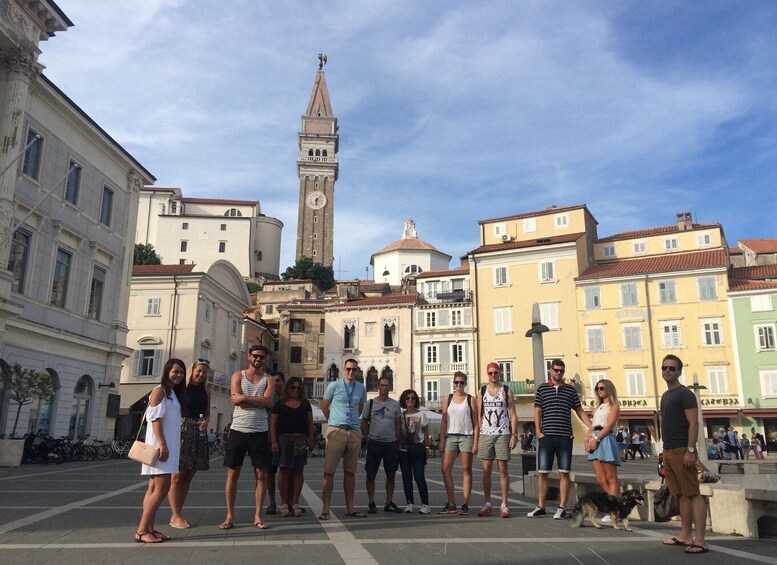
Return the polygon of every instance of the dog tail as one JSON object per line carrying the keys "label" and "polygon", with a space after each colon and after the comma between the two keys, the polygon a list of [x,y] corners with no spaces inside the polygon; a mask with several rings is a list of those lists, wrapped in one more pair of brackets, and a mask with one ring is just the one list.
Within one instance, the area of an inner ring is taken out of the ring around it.
{"label": "dog tail", "polygon": [[569,519],[571,528],[578,528],[582,526],[585,517],[585,513],[580,503],[577,503]]}

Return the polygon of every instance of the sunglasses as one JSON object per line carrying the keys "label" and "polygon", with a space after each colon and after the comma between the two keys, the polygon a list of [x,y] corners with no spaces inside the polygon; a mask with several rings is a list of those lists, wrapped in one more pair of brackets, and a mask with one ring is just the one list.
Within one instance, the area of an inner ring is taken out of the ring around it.
{"label": "sunglasses", "polygon": [[604,391],[606,390],[604,386],[598,386],[594,388],[596,389],[594,390],[599,391]]}
{"label": "sunglasses", "polygon": [[556,373],[559,374],[563,374],[565,373],[565,369],[561,369],[553,368],[551,370]]}
{"label": "sunglasses", "polygon": [[200,358],[199,360],[198,358],[196,364],[204,364],[209,366],[210,363],[209,360]]}
{"label": "sunglasses", "polygon": [[254,359],[265,359],[266,357],[266,355],[258,354],[251,354],[250,357],[252,357]]}
{"label": "sunglasses", "polygon": [[662,371],[676,372],[678,369],[677,367],[673,366],[665,366],[665,365],[661,367]]}
{"label": "sunglasses", "polygon": [[466,381],[453,381],[453,384],[456,386],[466,386]]}
{"label": "sunglasses", "polygon": [[488,372],[487,374],[490,376],[498,375],[500,373],[498,372]]}
{"label": "sunglasses", "polygon": [[300,391],[303,389],[299,386],[292,386],[288,389],[291,391]]}
{"label": "sunglasses", "polygon": [[418,402],[418,397],[413,396],[410,396],[406,397],[406,402],[411,400],[415,402]]}
{"label": "sunglasses", "polygon": [[348,372],[354,372],[358,371],[358,368],[348,367],[347,367],[343,369],[345,370],[343,371]]}

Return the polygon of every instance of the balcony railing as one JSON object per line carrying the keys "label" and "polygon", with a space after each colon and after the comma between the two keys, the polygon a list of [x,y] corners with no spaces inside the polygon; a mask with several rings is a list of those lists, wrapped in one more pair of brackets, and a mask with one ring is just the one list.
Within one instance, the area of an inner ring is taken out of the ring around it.
{"label": "balcony railing", "polygon": [[514,395],[535,395],[535,386],[533,381],[513,381],[506,383]]}
{"label": "balcony railing", "polygon": [[427,400],[429,399],[423,401],[423,407],[428,410],[432,410],[434,411],[442,409],[442,400],[438,399],[434,400]]}
{"label": "balcony railing", "polygon": [[435,363],[433,364],[424,364],[423,369],[424,369],[424,373],[440,373],[441,369],[441,365],[439,363]]}
{"label": "balcony railing", "polygon": [[466,373],[467,371],[467,363],[463,362],[465,363],[451,363],[450,366],[450,371],[454,372],[456,371],[460,371]]}
{"label": "balcony railing", "polygon": [[428,291],[419,295],[429,303],[456,302],[470,302],[472,299],[472,294],[470,290],[457,289],[457,290],[442,292]]}
{"label": "balcony railing", "polygon": [[337,156],[311,156],[305,153],[300,153],[299,158],[298,156],[298,161],[321,162],[333,163],[337,163]]}
{"label": "balcony railing", "polygon": [[468,362],[462,362],[460,363],[425,363],[423,366],[423,370],[424,374],[428,374],[453,373],[457,371],[468,372]]}

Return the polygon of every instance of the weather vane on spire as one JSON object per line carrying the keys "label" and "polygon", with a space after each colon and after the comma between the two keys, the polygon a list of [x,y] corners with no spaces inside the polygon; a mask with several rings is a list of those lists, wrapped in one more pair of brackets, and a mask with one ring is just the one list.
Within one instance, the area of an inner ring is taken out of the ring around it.
{"label": "weather vane on spire", "polygon": [[324,53],[319,53],[318,56],[319,62],[318,69],[319,71],[323,70],[323,66],[327,63],[327,57]]}

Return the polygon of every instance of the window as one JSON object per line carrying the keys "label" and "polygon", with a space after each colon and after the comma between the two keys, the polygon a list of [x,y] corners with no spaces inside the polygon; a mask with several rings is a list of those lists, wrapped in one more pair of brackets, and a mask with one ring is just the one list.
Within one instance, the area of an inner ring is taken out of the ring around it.
{"label": "window", "polygon": [[106,275],[106,270],[98,266],[94,266],[90,290],[88,310],[87,314],[88,318],[98,320],[100,319],[102,302]]}
{"label": "window", "polygon": [[756,348],[758,351],[771,350],[775,350],[775,328],[774,324],[759,324],[754,327],[756,342]]}
{"label": "window", "polygon": [[493,232],[495,237],[501,238],[501,236],[506,235],[506,226],[503,222],[498,224],[493,225]]}
{"label": "window", "polygon": [[67,177],[64,197],[66,201],[74,205],[77,205],[81,176],[81,166],[71,160],[68,165],[68,173]]}
{"label": "window", "polygon": [[344,326],[343,337],[344,341],[342,346],[346,349],[354,349],[356,346],[356,331],[355,324],[347,324]]}
{"label": "window", "polygon": [[777,397],[777,369],[767,369],[765,370],[760,370],[759,373],[761,384],[762,395],[764,398],[771,397]]}
{"label": "window", "polygon": [[709,393],[713,395],[721,395],[728,394],[728,390],[727,371],[725,367],[708,367],[706,371],[709,389]]}
{"label": "window", "polygon": [[52,283],[50,304],[64,308],[65,306],[67,290],[72,259],[72,254],[58,248],[53,280]]}
{"label": "window", "polygon": [[662,322],[660,328],[661,334],[662,346],[664,349],[679,348],[682,346],[680,327],[679,322],[672,321],[670,322]]}
{"label": "window", "polygon": [[389,348],[394,347],[396,343],[396,324],[387,322],[383,324],[383,348]]}
{"label": "window", "polygon": [[537,228],[536,218],[527,218],[523,220],[523,233],[529,233],[536,232]]}
{"label": "window", "polygon": [[233,336],[237,336],[238,334],[238,330],[239,326],[238,321],[237,319],[233,319],[231,323],[231,332]]}
{"label": "window", "polygon": [[274,311],[274,306],[271,304],[267,304],[269,305],[265,305],[265,314],[272,314]]}
{"label": "window", "polygon": [[160,364],[161,352],[160,350],[152,349],[141,349],[135,351],[135,376],[155,376],[156,372],[161,368]]}
{"label": "window", "polygon": [[673,304],[677,302],[676,289],[675,280],[671,280],[669,281],[663,281],[658,283],[659,297],[659,302],[662,304]]}
{"label": "window", "polygon": [[703,345],[708,346],[718,346],[722,345],[722,333],[721,322],[716,319],[702,321],[702,337]]}
{"label": "window", "polygon": [[513,361],[497,361],[500,367],[503,382],[509,382],[513,381]]}
{"label": "window", "polygon": [[707,247],[711,246],[712,242],[711,234],[707,233],[697,234],[697,247]]}
{"label": "window", "polygon": [[186,263],[186,259],[179,259],[179,265],[185,265]]}
{"label": "window", "polygon": [[210,321],[211,315],[211,306],[210,302],[205,301],[207,302],[204,302],[204,320],[206,321]]}
{"label": "window", "polygon": [[568,227],[569,223],[569,218],[568,214],[558,214],[554,216],[554,221],[555,229],[564,229]]}
{"label": "window", "polygon": [[183,222],[182,225],[182,230],[188,230],[189,228],[189,223],[187,222]]}
{"label": "window", "polygon": [[302,362],[302,346],[290,346],[290,363],[294,364],[298,364]]}
{"label": "window", "polygon": [[589,372],[588,377],[590,394],[596,399],[596,395],[595,386],[600,380],[607,379],[607,372]]}
{"label": "window", "polygon": [[760,296],[753,296],[750,298],[751,304],[751,312],[772,311],[773,309],[772,303],[770,295],[762,295]]}
{"label": "window", "polygon": [[430,281],[425,284],[426,290],[426,297],[432,299],[436,298],[439,291],[439,283],[435,281]]}
{"label": "window", "polygon": [[226,242],[222,241],[223,242],[219,242],[218,251],[220,253],[224,253],[226,249]]}
{"label": "window", "polygon": [[367,370],[365,384],[367,392],[378,392],[379,388],[378,387],[379,382],[378,373],[377,369],[373,366],[369,366],[371,367]]}
{"label": "window", "polygon": [[550,329],[559,329],[559,303],[539,303],[541,323],[548,327]]}
{"label": "window", "polygon": [[422,273],[423,269],[418,265],[414,264],[406,267],[404,270],[405,275]]}
{"label": "window", "polygon": [[585,309],[588,310],[596,310],[601,309],[601,302],[600,287],[584,287]]}
{"label": "window", "polygon": [[13,235],[10,248],[8,270],[13,274],[12,290],[16,292],[22,293],[24,289],[25,278],[31,240],[31,234],[22,230],[17,230]]}
{"label": "window", "polygon": [[540,281],[544,282],[555,281],[555,265],[553,261],[548,261],[540,263],[539,269]]}
{"label": "window", "polygon": [[180,251],[183,252],[187,252],[188,248],[188,241],[184,240],[183,239],[180,243]]}
{"label": "window", "polygon": [[627,395],[631,397],[646,397],[645,379],[643,371],[639,370],[626,371],[627,387]]}
{"label": "window", "polygon": [[241,211],[240,211],[235,208],[231,208],[224,213],[224,216],[231,217],[242,217],[242,215]]}
{"label": "window", "polygon": [[637,325],[624,325],[623,329],[624,349],[628,351],[641,350],[642,348],[642,343],[641,326]]}
{"label": "window", "polygon": [[603,326],[592,326],[586,328],[586,346],[588,352],[604,352],[604,330]]}
{"label": "window", "polygon": [[452,310],[450,313],[450,326],[462,326],[462,310]]}
{"label": "window", "polygon": [[426,380],[426,390],[425,394],[427,402],[439,402],[439,381],[435,380]]}
{"label": "window", "polygon": [[438,361],[438,346],[434,344],[426,346],[426,354],[425,358],[427,364],[436,364]]}
{"label": "window", "polygon": [[633,253],[636,254],[645,254],[647,251],[647,245],[645,241],[640,241],[638,242],[634,242],[633,245]]}
{"label": "window", "polygon": [[263,257],[263,252],[258,250],[256,251],[255,252],[257,261],[262,261]]}
{"label": "window", "polygon": [[679,246],[679,238],[675,237],[664,238],[664,247],[665,251],[674,251],[678,250]]}
{"label": "window", "polygon": [[318,354],[318,363],[319,365],[323,365],[324,361],[324,347],[319,347]]}
{"label": "window", "polygon": [[494,286],[503,286],[508,284],[508,276],[507,267],[503,266],[494,268]]}
{"label": "window", "polygon": [[615,245],[613,244],[610,244],[603,246],[602,250],[603,254],[603,257],[607,259],[616,257],[615,249]]}
{"label": "window", "polygon": [[114,194],[112,190],[107,187],[103,187],[103,193],[100,214],[100,223],[107,226],[111,225],[113,201]]}
{"label": "window", "polygon": [[511,307],[500,307],[493,310],[494,316],[494,323],[495,333],[508,333],[512,331],[511,324]]}
{"label": "window", "polygon": [[319,329],[319,333],[325,333],[325,319],[323,318],[320,319]]}
{"label": "window", "polygon": [[220,231],[227,231],[227,224],[220,224]]}
{"label": "window", "polygon": [[171,216],[172,215],[176,215],[178,207],[177,206],[177,202],[173,200],[174,201],[170,201],[169,208]]}
{"label": "window", "polygon": [[[39,172],[39,167],[42,155],[43,139],[34,131],[31,128],[28,132],[25,146],[29,145],[25,151],[22,168],[22,172],[26,175],[37,180]],[[35,139],[37,135],[38,139]]]}
{"label": "window", "polygon": [[146,316],[156,316],[160,315],[160,297],[151,297],[147,299]]}
{"label": "window", "polygon": [[464,344],[452,344],[451,349],[451,357],[452,363],[464,363]]}
{"label": "window", "polygon": [[290,333],[304,333],[304,320],[300,319],[290,319]]}
{"label": "window", "polygon": [[625,307],[638,306],[639,304],[637,289],[637,283],[625,283],[620,285],[621,305]]}
{"label": "window", "polygon": [[699,297],[700,301],[708,301],[717,300],[717,293],[716,276],[704,276],[702,277],[698,277],[697,280],[699,291]]}
{"label": "window", "polygon": [[425,315],[425,327],[435,327],[436,325],[436,312],[431,311],[433,312],[426,312]]}

